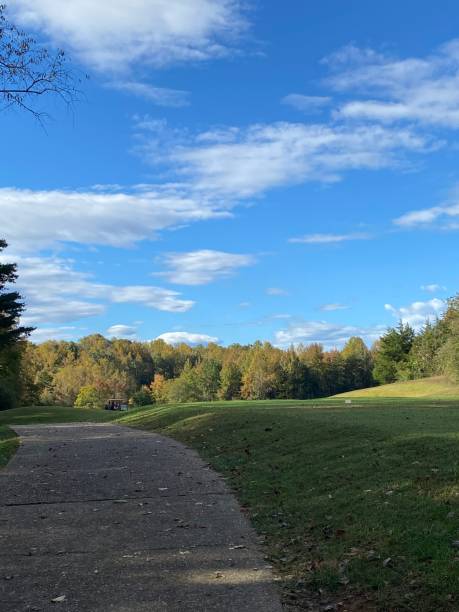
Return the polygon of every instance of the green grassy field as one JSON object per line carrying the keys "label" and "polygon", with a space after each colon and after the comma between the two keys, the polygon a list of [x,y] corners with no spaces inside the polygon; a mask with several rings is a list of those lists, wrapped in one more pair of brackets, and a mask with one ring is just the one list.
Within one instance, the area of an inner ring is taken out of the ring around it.
{"label": "green grassy field", "polygon": [[450,399],[455,398],[459,399],[459,384],[450,383],[445,377],[433,377],[418,380],[399,382],[350,392],[334,396],[337,398],[424,398]]}
{"label": "green grassy field", "polygon": [[120,423],[169,435],[192,446],[219,471],[227,477],[258,531],[266,536],[267,549],[280,578],[286,602],[303,610],[310,599],[342,602],[347,610],[379,611],[445,612],[459,609],[459,550],[452,545],[459,537],[459,402],[432,400],[357,400],[348,406],[340,399],[305,402],[240,402],[153,407],[122,415],[71,409],[25,409],[0,413],[0,425],[15,422],[50,422],[60,420],[103,420],[116,418]]}

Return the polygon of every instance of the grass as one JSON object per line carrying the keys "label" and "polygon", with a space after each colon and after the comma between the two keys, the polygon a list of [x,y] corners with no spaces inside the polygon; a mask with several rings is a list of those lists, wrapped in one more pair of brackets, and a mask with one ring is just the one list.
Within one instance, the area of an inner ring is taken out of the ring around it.
{"label": "grass", "polygon": [[[260,533],[266,536],[267,549],[281,580],[285,601],[303,610],[310,598],[343,603],[347,610],[395,612],[447,612],[459,609],[459,551],[451,545],[459,536],[459,402],[441,400],[359,400],[348,406],[340,399],[305,402],[241,402],[152,407],[123,415],[97,414],[97,420],[115,419],[120,423],[169,435],[193,447],[220,472],[225,475]],[[0,413],[0,424],[31,418],[37,423],[75,416],[78,420],[88,420],[89,411],[70,409],[25,409]]]}
{"label": "grass", "polygon": [[9,428],[10,427],[0,425],[0,469],[5,466],[16,451],[19,444],[18,439],[14,431]]}
{"label": "grass", "polygon": [[355,398],[440,398],[446,399],[451,398],[459,398],[459,384],[455,384],[449,381],[444,377],[432,377],[418,380],[400,382],[341,394],[334,397]]}

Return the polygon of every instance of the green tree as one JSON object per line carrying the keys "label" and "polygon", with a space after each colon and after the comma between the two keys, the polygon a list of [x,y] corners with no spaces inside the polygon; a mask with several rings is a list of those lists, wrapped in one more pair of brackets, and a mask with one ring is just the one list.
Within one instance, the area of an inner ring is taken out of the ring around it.
{"label": "green tree", "polygon": [[447,375],[453,382],[459,382],[459,294],[448,301],[448,307],[443,319],[443,323],[446,329],[446,339],[443,345],[438,352],[438,364],[441,372]]}
{"label": "green tree", "polygon": [[[19,319],[23,312],[25,307],[20,295],[18,292],[7,289],[7,286],[13,284],[17,279],[17,265],[13,263],[0,263],[0,351],[19,342],[30,334],[34,328],[19,325]],[[6,241],[0,239],[0,254],[7,246]]]}
{"label": "green tree", "polygon": [[211,401],[217,398],[220,385],[220,377],[221,365],[217,360],[206,358],[196,367],[196,373],[201,391],[201,396],[204,401]]}
{"label": "green tree", "polygon": [[103,401],[100,396],[99,392],[94,386],[90,385],[86,385],[80,389],[74,403],[75,407],[92,408],[101,408],[103,405]]}
{"label": "green tree", "polygon": [[377,351],[375,355],[373,375],[376,381],[382,384],[392,383],[403,377],[402,373],[407,367],[409,353],[413,345],[415,334],[413,329],[407,324],[400,323],[396,328],[389,328],[387,332],[381,337]]}
{"label": "green tree", "polygon": [[262,345],[256,343],[252,352],[249,364],[246,370],[243,374],[242,382],[241,395],[244,399],[266,399],[275,398],[278,390],[279,358],[278,352],[268,342]]}
{"label": "green tree", "polygon": [[361,338],[357,337],[351,337],[346,343],[341,353],[344,363],[344,371],[343,375],[344,381],[344,390],[360,389],[369,387],[374,384],[373,373],[373,362],[371,353]]}
{"label": "green tree", "polygon": [[241,396],[242,375],[240,367],[234,362],[230,361],[223,365],[220,376],[221,380],[219,393],[219,397],[224,400],[228,400],[239,399]]}
{"label": "green tree", "polygon": [[190,362],[186,362],[183,370],[179,377],[169,382],[168,387],[168,401],[172,403],[181,403],[202,401],[203,398],[199,375]]}
{"label": "green tree", "polygon": [[[33,328],[20,325],[19,320],[25,308],[20,295],[17,291],[13,291],[9,288],[17,279],[17,266],[13,263],[0,263],[0,410],[14,407],[18,401],[21,391],[20,365],[24,339],[32,332]],[[0,240],[0,254],[8,245],[4,240]]]}
{"label": "green tree", "polygon": [[145,406],[153,404],[153,398],[151,393],[148,387],[144,386],[138,390],[134,393],[130,399],[131,404],[138,407]]}

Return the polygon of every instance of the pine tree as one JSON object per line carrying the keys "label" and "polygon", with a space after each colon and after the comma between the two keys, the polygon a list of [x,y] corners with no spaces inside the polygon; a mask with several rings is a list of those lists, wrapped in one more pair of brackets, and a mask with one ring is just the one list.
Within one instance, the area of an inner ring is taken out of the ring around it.
{"label": "pine tree", "polygon": [[[21,326],[18,324],[19,318],[24,310],[24,305],[18,292],[14,291],[9,291],[6,286],[15,282],[17,278],[17,266],[13,263],[0,263],[0,351],[15,344],[20,340],[26,337],[32,332],[34,328]],[[0,254],[7,246],[6,241],[0,239]]]}

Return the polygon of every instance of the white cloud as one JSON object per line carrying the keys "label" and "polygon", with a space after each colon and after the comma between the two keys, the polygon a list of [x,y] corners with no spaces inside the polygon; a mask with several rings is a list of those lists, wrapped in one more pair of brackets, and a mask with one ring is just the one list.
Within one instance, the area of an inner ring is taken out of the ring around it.
{"label": "white cloud", "polygon": [[113,89],[131,94],[148,100],[159,106],[177,108],[183,107],[189,105],[189,92],[180,90],[152,86],[151,84],[128,80],[118,80],[107,83],[107,86]]}
{"label": "white cloud", "polygon": [[179,331],[175,332],[168,332],[164,333],[157,337],[157,339],[163,339],[166,343],[174,345],[176,344],[183,343],[194,345],[213,343],[218,343],[220,339],[204,334],[192,333],[184,331]]}
{"label": "white cloud", "polygon": [[425,285],[421,285],[420,289],[429,293],[435,293],[441,291],[445,291],[447,287],[437,284],[429,284]]}
{"label": "white cloud", "polygon": [[455,39],[442,46],[432,55],[422,58],[411,58],[401,59],[389,57],[368,49],[359,49],[350,45],[329,57],[326,62],[336,73],[327,81],[337,90],[363,95],[364,99],[353,100],[343,104],[336,114],[339,119],[353,119],[378,121],[388,124],[396,122],[405,121],[455,128],[459,128],[459,40]]}
{"label": "white cloud", "polygon": [[309,113],[318,111],[331,103],[332,99],[327,96],[312,96],[292,93],[284,97],[281,101],[284,104],[292,107],[300,111]]}
{"label": "white cloud", "polygon": [[210,283],[221,278],[225,278],[231,276],[238,269],[242,267],[246,267],[254,264],[256,260],[252,255],[227,253],[213,250],[200,250],[184,253],[169,253],[164,256],[166,265],[170,270],[159,275],[166,277],[171,282],[176,284],[191,285],[201,285]]}
{"label": "white cloud", "polygon": [[276,287],[266,288],[266,294],[272,296],[288,296],[289,292],[284,289]]}
{"label": "white cloud", "polygon": [[305,344],[318,343],[323,344],[327,349],[343,346],[350,337],[355,336],[361,336],[368,344],[378,339],[385,330],[383,326],[364,328],[347,325],[334,324],[323,321],[302,321],[300,322],[295,322],[286,329],[276,332],[275,337],[275,341],[277,345],[282,346],[296,345],[301,343]]}
{"label": "white cloud", "polygon": [[327,244],[340,243],[345,241],[362,240],[366,240],[371,239],[371,235],[364,233],[336,234],[319,234],[312,234],[289,239],[289,243],[316,244]]}
{"label": "white cloud", "polygon": [[331,312],[341,310],[345,310],[349,308],[349,306],[343,304],[337,303],[332,303],[328,304],[323,304],[320,308],[321,311],[326,312]]}
{"label": "white cloud", "polygon": [[36,252],[40,248],[54,246],[60,242],[127,247],[145,239],[153,239],[158,231],[197,221],[228,216],[229,212],[221,206],[208,202],[205,198],[197,199],[186,194],[180,187],[172,185],[159,186],[143,185],[130,191],[117,191],[113,186],[104,190],[103,185],[88,191],[65,191],[59,190],[43,191],[9,188],[0,188],[0,217],[2,221],[2,236],[18,250],[31,249]]}
{"label": "white cloud", "polygon": [[406,228],[427,228],[436,224],[443,229],[459,229],[459,203],[446,205],[411,211],[394,220],[394,224]]}
{"label": "white cloud", "polygon": [[136,336],[137,328],[134,326],[122,324],[116,324],[109,327],[106,332],[107,336],[113,338],[126,338],[131,339]]}
{"label": "white cloud", "polygon": [[40,343],[49,340],[72,340],[83,335],[83,331],[76,327],[70,326],[61,326],[59,327],[41,327],[34,330],[30,336],[30,340],[36,343]]}
{"label": "white cloud", "polygon": [[22,321],[28,324],[51,324],[59,322],[70,322],[85,317],[90,317],[104,314],[108,303],[133,303],[167,312],[186,312],[194,306],[194,301],[182,299],[179,292],[150,285],[132,285],[118,286],[94,282],[89,274],[74,270],[71,261],[52,257],[30,257],[11,254],[0,256],[0,261],[17,261],[19,277],[16,286],[25,299],[27,308]]}
{"label": "white cloud", "polygon": [[[349,126],[278,122],[264,125],[253,125],[245,129],[230,128],[226,131],[221,129],[213,134],[213,141],[203,140],[199,135],[187,144],[183,142],[171,147],[168,159],[175,167],[180,177],[188,178],[192,187],[200,193],[212,194],[229,198],[242,198],[260,194],[271,188],[311,181],[338,181],[343,172],[358,169],[378,169],[397,166],[403,162],[403,153],[428,151],[429,142],[423,135],[417,134],[408,128],[394,130],[375,125]],[[153,147],[150,151],[144,142],[144,154],[151,162],[164,160],[164,149],[158,149],[158,134],[152,136]]]}
{"label": "white cloud", "polygon": [[247,25],[241,14],[237,0],[112,0],[105,2],[90,0],[72,0],[63,4],[61,0],[15,0],[9,7],[15,19],[22,25],[34,28],[48,36],[58,45],[70,50],[88,65],[104,72],[120,72],[138,64],[160,66],[178,62],[200,61],[229,54],[228,42]]}
{"label": "white cloud", "polygon": [[180,293],[167,289],[151,286],[137,285],[139,286],[108,286],[109,295],[112,302],[117,303],[136,303],[162,311],[173,312],[185,312],[191,309],[194,304],[192,300],[184,300],[179,298]]}
{"label": "white cloud", "polygon": [[415,329],[419,329],[429,321],[431,322],[441,315],[444,310],[446,305],[445,301],[437,298],[432,299],[424,302],[420,301],[414,302],[410,305],[397,308],[389,304],[385,304],[385,309],[393,314],[394,317],[402,322],[411,326]]}

